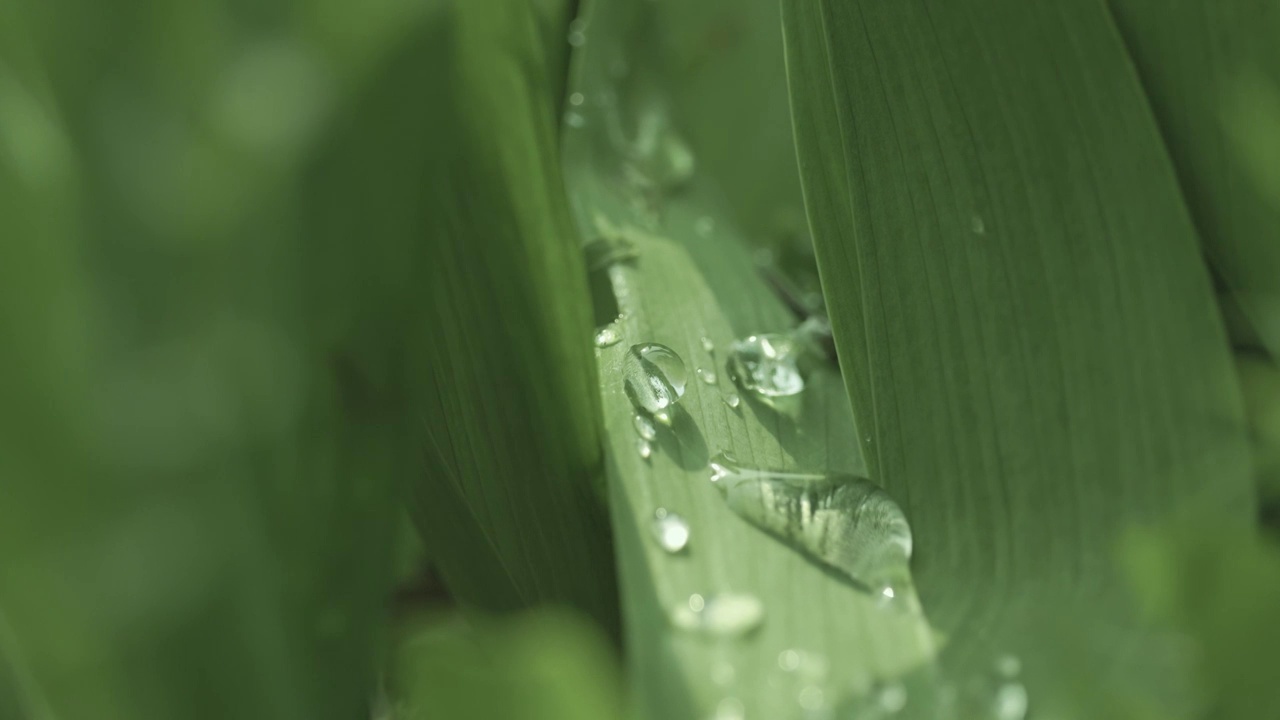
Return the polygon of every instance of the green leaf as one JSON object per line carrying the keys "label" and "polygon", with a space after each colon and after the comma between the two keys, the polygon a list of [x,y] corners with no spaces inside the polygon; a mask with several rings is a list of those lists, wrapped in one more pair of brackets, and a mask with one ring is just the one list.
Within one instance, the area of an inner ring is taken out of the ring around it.
{"label": "green leaf", "polygon": [[1206,253],[1271,355],[1280,357],[1280,243],[1275,240],[1280,222],[1280,80],[1280,17],[1269,4],[1243,0],[1203,0],[1170,4],[1156,0],[1110,0],[1109,4],[1135,64],[1174,163],[1188,205],[1199,229]]}
{"label": "green leaf", "polygon": [[471,616],[467,621],[456,615],[417,620],[404,630],[396,648],[392,693],[398,699],[385,717],[397,720],[413,720],[440,717],[475,718],[518,718],[532,720],[620,720],[623,716],[622,689],[615,656],[600,630],[580,617],[556,610],[537,610],[500,619]]}
{"label": "green leaf", "polygon": [[[873,476],[903,501],[919,537],[914,567],[924,607],[961,659],[983,644],[1007,642],[1034,627],[1038,607],[1066,607],[1104,616],[1124,598],[1108,562],[1119,532],[1130,523],[1191,504],[1239,520],[1252,516],[1253,500],[1241,407],[1222,329],[1194,231],[1144,98],[1104,7],[1088,3],[962,2],[952,3],[786,0],[784,24],[801,175],[834,335]],[[1134,640],[1121,631],[1111,639],[1117,650]]]}
{"label": "green leaf", "polygon": [[[424,156],[409,159],[424,181],[405,190],[418,192],[427,261],[414,281],[428,293],[425,314],[411,339],[416,366],[426,377],[411,387],[425,411],[427,473],[409,487],[415,520],[445,580],[458,601],[494,611],[553,601],[575,605],[608,626],[616,625],[616,594],[611,546],[601,493],[600,412],[590,341],[591,313],[585,266],[569,214],[557,159],[551,69],[532,5],[520,2],[454,4],[437,32],[402,61],[406,76],[422,67],[432,67],[435,84],[417,91],[423,105]],[[389,146],[384,161],[393,163],[402,150]],[[388,112],[404,99],[388,93]]]}
{"label": "green leaf", "polygon": [[[584,3],[585,44],[574,53],[563,143],[567,185],[582,236],[593,244],[634,249],[635,257],[599,267],[592,284],[604,288],[597,321],[620,332],[621,342],[598,350],[612,516],[618,556],[629,670],[638,701],[650,717],[700,717],[741,702],[749,717],[786,717],[797,711],[802,679],[778,670],[778,655],[789,648],[825,658],[831,676],[818,682],[835,704],[839,691],[896,675],[930,659],[935,647],[931,630],[921,616],[882,610],[871,596],[735,516],[709,481],[708,457],[723,450],[757,466],[861,472],[864,466],[855,441],[856,429],[835,368],[829,361],[814,362],[801,395],[776,409],[743,392],[739,408],[729,407],[724,396],[735,388],[725,369],[730,343],[749,334],[788,331],[796,321],[756,271],[747,242],[706,177],[689,169],[689,148],[673,119],[679,117],[659,82],[662,57],[654,53],[655,5],[638,2]],[[689,371],[689,383],[668,427],[659,427],[649,460],[641,457],[633,418],[636,412],[623,389],[624,359],[631,345],[658,342],[677,351]],[[751,593],[764,605],[763,626],[743,640],[710,639],[673,628],[669,615],[697,593],[706,598],[722,592]],[[653,513],[661,507],[685,517],[692,529],[688,550],[668,555],[652,538]],[[715,383],[702,382],[694,372],[699,368],[716,373]],[[704,336],[715,344],[714,354],[702,348]]]}

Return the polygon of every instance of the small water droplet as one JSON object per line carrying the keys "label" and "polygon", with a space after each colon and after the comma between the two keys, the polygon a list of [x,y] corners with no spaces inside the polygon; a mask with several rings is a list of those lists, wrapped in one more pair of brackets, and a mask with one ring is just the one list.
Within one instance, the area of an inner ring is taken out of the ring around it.
{"label": "small water droplet", "polygon": [[576,128],[584,127],[586,123],[585,118],[580,114],[572,111],[565,113],[565,123],[571,127]]}
{"label": "small water droplet", "polygon": [[647,461],[651,458],[653,450],[651,443],[643,439],[639,439],[637,442],[637,452],[641,458]]}
{"label": "small water droplet", "polygon": [[799,652],[795,650],[789,649],[781,652],[778,659],[778,664],[781,669],[786,672],[792,672],[798,669],[801,663],[801,656]]}
{"label": "small water droplet", "polygon": [[687,547],[690,535],[690,529],[686,520],[680,515],[670,512],[662,507],[655,511],[651,528],[654,538],[662,549],[669,553],[679,553]]}
{"label": "small water droplet", "polygon": [[717,376],[715,372],[709,369],[699,367],[696,372],[700,380],[704,383],[710,385],[716,384],[717,380]]}
{"label": "small water droplet", "polygon": [[763,622],[764,608],[759,599],[750,594],[726,592],[705,597],[699,594],[691,595],[687,603],[677,606],[672,613],[673,624],[682,630],[714,636],[735,637],[745,635],[756,629]]}
{"label": "small water droplet", "polygon": [[746,716],[745,707],[741,701],[734,697],[725,697],[718,703],[713,720],[745,720]]}
{"label": "small water droplet", "polygon": [[701,236],[709,236],[714,231],[715,225],[714,219],[709,216],[702,216],[695,221],[695,229]]}
{"label": "small water droplet", "polygon": [[731,662],[724,660],[718,660],[713,665],[711,671],[711,679],[713,683],[719,686],[727,686],[732,684],[736,678],[736,670],[734,666]]}
{"label": "small water droplet", "polygon": [[974,214],[971,219],[971,228],[974,234],[984,235],[986,230],[984,220],[980,215]]}
{"label": "small water droplet", "polygon": [[715,351],[715,346],[713,341],[707,336],[703,336],[700,340],[701,348],[707,353],[712,355]]}
{"label": "small water droplet", "polygon": [[808,710],[819,710],[825,707],[825,694],[821,687],[814,685],[810,685],[803,688],[800,692],[798,698],[799,704],[804,708]]}
{"label": "small water droplet", "polygon": [[638,436],[643,439],[649,441],[655,440],[657,435],[656,430],[652,422],[647,416],[640,414],[633,415],[633,426]]}
{"label": "small water droplet", "polygon": [[726,391],[723,396],[724,401],[730,408],[735,409],[739,408],[741,403],[741,398],[736,392],[730,391]]}
{"label": "small water droplet", "polygon": [[586,23],[583,19],[579,18],[574,20],[569,24],[568,43],[574,47],[581,47],[585,42]]}
{"label": "small water droplet", "polygon": [[1006,654],[997,659],[995,666],[997,673],[1004,677],[1009,678],[1015,677],[1021,673],[1022,665],[1020,660],[1016,655]]}
{"label": "small water droplet", "polygon": [[601,348],[609,347],[617,343],[621,340],[621,335],[614,326],[606,326],[597,331],[594,341],[596,347]]}
{"label": "small water droplet", "polygon": [[889,495],[869,480],[845,473],[810,473],[745,467],[725,452],[710,459],[711,481],[720,491],[730,509],[749,522],[813,558],[832,567],[883,596],[885,587],[896,597],[909,579],[907,565],[912,549],[911,529],[902,511]]}
{"label": "small water droplet", "polygon": [[632,403],[639,409],[651,414],[662,423],[669,424],[670,418],[668,411],[684,393],[687,382],[687,373],[683,360],[670,348],[656,342],[631,346],[624,364],[624,388]]}
{"label": "small water droplet", "polygon": [[582,105],[585,101],[585,96],[579,92],[575,92],[570,95],[569,100],[571,105],[578,106]]}
{"label": "small water droplet", "polygon": [[1004,684],[997,690],[994,705],[994,713],[996,720],[1023,720],[1026,716],[1028,704],[1028,696],[1025,687],[1019,683],[1013,682]]}
{"label": "small water droplet", "polygon": [[906,689],[902,684],[894,682],[885,685],[876,692],[875,697],[877,706],[885,712],[896,713],[905,708],[908,700],[908,694]]}
{"label": "small water droplet", "polygon": [[669,412],[664,410],[654,413],[654,419],[666,426],[670,426],[672,423],[672,418]]}
{"label": "small water droplet", "polygon": [[727,369],[731,378],[744,390],[766,397],[782,397],[796,395],[804,389],[804,380],[797,367],[798,352],[791,337],[775,334],[751,335],[731,345]]}

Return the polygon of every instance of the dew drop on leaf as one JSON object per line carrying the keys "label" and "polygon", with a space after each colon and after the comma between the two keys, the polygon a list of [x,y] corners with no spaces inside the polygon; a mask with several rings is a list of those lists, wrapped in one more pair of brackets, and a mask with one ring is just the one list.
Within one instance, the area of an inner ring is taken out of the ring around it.
{"label": "dew drop on leaf", "polygon": [[795,342],[790,336],[778,334],[755,335],[736,341],[731,345],[727,368],[730,378],[744,390],[767,398],[793,396],[804,390],[805,382],[797,367],[798,351]]}
{"label": "dew drop on leaf", "polygon": [[669,553],[679,553],[687,547],[690,536],[690,529],[687,521],[680,515],[661,508],[655,511],[651,527],[652,534],[659,547]]}
{"label": "dew drop on leaf", "polygon": [[656,440],[656,429],[649,417],[642,414],[635,414],[633,418],[633,425],[638,436],[642,439],[648,441]]}
{"label": "dew drop on leaf", "polygon": [[705,596],[698,594],[691,595],[686,603],[679,604],[672,610],[671,617],[674,626],[684,631],[718,637],[736,637],[748,634],[762,623],[764,615],[764,604],[752,594],[726,592]]}
{"label": "dew drop on leaf", "polygon": [[722,452],[711,459],[711,480],[723,496],[729,508],[744,519],[797,550],[841,572],[888,601],[906,600],[905,586],[909,584],[908,562],[912,549],[912,533],[903,512],[890,496],[869,480],[845,473],[810,473],[746,467]]}
{"label": "dew drop on leaf", "polygon": [[642,459],[647,461],[651,458],[653,450],[651,443],[642,438],[637,441],[637,452]]}
{"label": "dew drop on leaf", "polygon": [[621,340],[621,334],[612,326],[606,326],[597,331],[594,341],[596,347],[601,348],[609,347],[617,343]]}
{"label": "dew drop on leaf", "polygon": [[671,348],[656,342],[631,346],[624,362],[624,388],[631,401],[638,409],[653,415],[662,422],[662,414],[669,414],[669,409],[683,396],[687,382],[687,372],[684,362]]}
{"label": "dew drop on leaf", "polygon": [[702,382],[709,385],[714,385],[717,381],[717,376],[715,372],[709,369],[700,367],[696,370],[697,375]]}

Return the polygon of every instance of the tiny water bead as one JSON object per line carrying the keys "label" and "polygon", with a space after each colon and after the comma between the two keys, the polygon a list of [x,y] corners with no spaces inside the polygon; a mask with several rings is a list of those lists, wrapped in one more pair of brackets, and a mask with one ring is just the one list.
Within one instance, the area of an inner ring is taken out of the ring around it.
{"label": "tiny water bead", "polygon": [[596,348],[606,348],[616,344],[621,340],[621,335],[614,326],[606,326],[597,331],[594,340]]}
{"label": "tiny water bead", "polygon": [[731,391],[727,391],[722,396],[726,405],[733,409],[739,408],[741,403],[741,397],[735,392]]}
{"label": "tiny water bead", "polygon": [[676,606],[671,613],[673,625],[682,630],[717,637],[737,637],[745,635],[759,627],[764,617],[764,604],[755,596],[743,593],[725,592],[704,597],[700,594],[692,594],[686,603]]}
{"label": "tiny water bead", "polygon": [[570,95],[569,100],[571,105],[578,106],[582,105],[585,101],[585,96],[579,92],[575,92]]}
{"label": "tiny water bead", "polygon": [[707,354],[713,354],[715,350],[714,342],[708,336],[703,336],[700,340],[701,347]]}
{"label": "tiny water bead", "polygon": [[713,385],[717,383],[717,376],[715,372],[706,368],[699,367],[696,371],[696,373],[699,378],[704,384]]}
{"label": "tiny water bead", "polygon": [[624,388],[631,401],[637,408],[655,416],[660,422],[665,414],[669,420],[669,409],[683,396],[687,382],[687,371],[683,361],[670,347],[656,343],[632,345],[624,362]]}
{"label": "tiny water bead", "polygon": [[644,440],[648,441],[652,441],[656,439],[656,429],[651,421],[647,416],[640,414],[633,415],[633,425],[638,436]]}
{"label": "tiny water bead", "polygon": [[688,523],[683,517],[664,508],[658,508],[654,514],[651,529],[653,536],[660,547],[668,553],[679,553],[687,547],[690,536],[690,529]]}
{"label": "tiny water bead", "polygon": [[751,335],[731,345],[727,368],[730,378],[744,390],[769,398],[792,396],[802,392],[805,384],[797,366],[798,352],[795,342],[790,336],[778,334]]}
{"label": "tiny water bead", "polygon": [[846,473],[810,473],[745,467],[728,454],[721,453],[710,459],[711,479],[732,511],[747,521],[803,553],[839,571],[888,600],[898,600],[909,583],[908,563],[912,549],[912,533],[904,514],[888,494],[868,480]]}
{"label": "tiny water bead", "polygon": [[642,438],[637,441],[637,451],[639,456],[644,460],[648,461],[652,457],[653,448],[650,442]]}

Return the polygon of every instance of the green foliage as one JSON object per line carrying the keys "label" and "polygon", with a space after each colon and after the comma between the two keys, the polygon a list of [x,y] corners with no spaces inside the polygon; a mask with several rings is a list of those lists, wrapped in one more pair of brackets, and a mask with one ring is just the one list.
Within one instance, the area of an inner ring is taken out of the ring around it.
{"label": "green foliage", "polygon": [[542,610],[501,619],[472,616],[467,621],[458,616],[426,617],[409,622],[402,631],[395,654],[395,671],[389,690],[394,700],[385,717],[401,720],[414,720],[441,717],[474,718],[519,718],[531,720],[620,720],[623,716],[621,684],[614,652],[596,627],[561,612]]}
{"label": "green foliage", "polygon": [[455,597],[465,604],[501,611],[554,600],[575,605],[608,626],[616,625],[616,594],[609,534],[597,481],[601,470],[599,404],[590,346],[591,314],[584,262],[569,216],[557,159],[550,69],[532,10],[523,3],[510,4],[510,12],[497,13],[486,3],[457,4],[439,30],[403,67],[434,67],[437,84],[423,92],[430,103],[427,157],[410,159],[424,178],[418,198],[426,254],[432,258],[416,280],[429,294],[412,343],[424,353],[417,366],[427,375],[421,386],[428,472],[409,488],[415,520]]}
{"label": "green foliage", "polygon": [[794,1],[784,3],[784,22],[802,179],[834,334],[874,477],[903,499],[920,538],[915,570],[925,608],[951,639],[950,651],[1025,633],[1045,604],[1106,612],[1124,596],[1109,570],[1113,544],[1126,525],[1191,503],[1244,521],[1253,505],[1240,401],[1210,286],[1166,155],[1119,41],[1099,6],[1013,2],[945,4]]}

